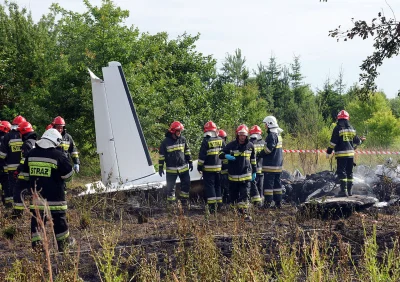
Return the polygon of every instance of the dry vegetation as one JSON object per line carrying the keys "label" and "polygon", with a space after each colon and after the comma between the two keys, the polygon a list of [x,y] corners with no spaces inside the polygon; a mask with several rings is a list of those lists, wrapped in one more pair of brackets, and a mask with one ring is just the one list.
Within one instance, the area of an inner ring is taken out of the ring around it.
{"label": "dry vegetation", "polygon": [[[364,213],[356,213],[346,219],[332,220],[310,219],[304,214],[299,214],[296,207],[286,204],[282,210],[251,210],[254,222],[245,222],[233,210],[224,209],[215,215],[206,213],[200,201],[190,211],[181,207],[167,208],[154,192],[130,194],[98,195],[84,198],[73,197],[74,191],[69,193],[69,205],[68,218],[72,235],[78,244],[65,254],[57,253],[53,241],[49,239],[50,260],[42,253],[35,253],[31,250],[29,234],[30,217],[27,211],[21,219],[13,222],[3,216],[5,209],[0,207],[0,281],[174,281],[384,281],[400,281],[400,258],[399,237],[400,231],[399,208],[395,207],[382,211],[371,209]],[[326,159],[319,166],[330,165]],[[135,205],[139,200],[142,208],[138,209]],[[48,229],[48,239],[53,236]],[[314,161],[310,154],[310,164]],[[50,262],[52,272],[48,271]]]}

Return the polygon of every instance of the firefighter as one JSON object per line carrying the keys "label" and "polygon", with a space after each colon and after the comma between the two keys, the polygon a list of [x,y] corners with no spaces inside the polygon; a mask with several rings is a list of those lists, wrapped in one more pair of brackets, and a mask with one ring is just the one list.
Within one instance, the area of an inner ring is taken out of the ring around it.
{"label": "firefighter", "polygon": [[356,131],[349,123],[349,114],[346,110],[341,110],[337,116],[337,124],[334,129],[332,135],[329,146],[327,150],[327,157],[328,159],[334,150],[335,152],[335,157],[337,161],[337,173],[340,183],[340,191],[338,195],[340,197],[352,196],[353,177],[354,151],[356,146],[360,145],[365,138],[361,136],[361,138],[356,135]]}
{"label": "firefighter", "polygon": [[[220,176],[221,194],[223,198],[223,202],[224,204],[228,204],[230,203],[229,196],[229,189],[228,170],[228,160],[223,158]],[[226,145],[227,141],[227,134],[224,130],[220,129],[218,132],[218,136],[222,138],[224,142],[224,146]]]}
{"label": "firefighter", "polygon": [[217,128],[216,124],[212,121],[208,121],[204,126],[204,137],[201,146],[198,159],[198,171],[203,174],[203,179],[205,194],[207,201],[208,208],[210,213],[215,213],[216,209],[222,207],[222,199],[220,181],[220,175],[222,164],[220,159],[219,154],[222,149],[224,145],[223,139],[217,136]]}
{"label": "firefighter", "polygon": [[259,156],[263,158],[262,165],[262,170],[264,174],[264,183],[263,185],[265,202],[264,200],[264,207],[268,208],[272,207],[272,201],[275,201],[275,208],[281,208],[282,194],[281,176],[282,170],[283,161],[282,140],[281,133],[283,130],[279,128],[276,118],[273,116],[268,116],[262,121],[265,123],[267,131],[267,136],[265,140],[264,149],[260,152]]}
{"label": "firefighter", "polygon": [[258,155],[264,148],[265,141],[262,138],[262,129],[257,125],[253,125],[250,130],[250,142],[253,143],[255,151],[257,158],[257,173],[255,181],[251,181],[251,186],[250,193],[251,201],[254,205],[258,206],[262,206],[263,194],[263,189],[264,175],[262,171],[262,163],[263,159]]}
{"label": "firefighter", "polygon": [[[57,130],[62,136],[63,138],[61,143],[59,146],[72,160],[74,165],[73,167],[75,172],[79,174],[80,167],[80,163],[78,151],[73,140],[72,136],[68,133],[67,132],[65,127],[66,125],[65,121],[61,116],[57,116],[53,121],[51,124],[53,128]],[[46,128],[50,127],[50,125],[49,124]]]}
{"label": "firefighter", "polygon": [[[31,222],[31,239],[33,248],[40,246],[41,239],[40,232],[45,232],[45,230],[40,230],[36,217],[36,210],[39,210],[42,218],[44,215],[43,211],[45,207],[45,202],[49,207],[50,212],[52,219],[54,232],[58,246],[58,251],[63,251],[68,244],[71,244],[75,241],[69,237],[69,231],[66,217],[67,205],[65,197],[65,182],[71,180],[73,173],[71,163],[66,154],[57,149],[63,139],[62,135],[55,129],[50,129],[45,131],[40,140],[36,142],[36,146],[26,155],[21,175],[29,178],[29,186],[34,193],[31,207],[30,205],[32,215]],[[44,221],[49,220],[46,215]],[[40,197],[35,196],[39,193]]]}
{"label": "firefighter", "polygon": [[[8,177],[7,168],[3,160],[0,159],[0,192],[1,200],[4,206],[6,206],[5,196],[4,192],[9,189],[8,188]],[[3,141],[5,134],[7,134],[11,129],[11,124],[7,121],[0,121],[0,148],[1,150],[1,145]]]}
{"label": "firefighter", "polygon": [[191,158],[190,150],[186,140],[181,134],[185,127],[178,121],[173,121],[165,135],[165,138],[161,144],[159,152],[159,174],[161,178],[164,173],[164,161],[166,165],[167,199],[168,203],[173,203],[176,201],[175,192],[175,186],[177,177],[179,176],[181,184],[180,198],[183,203],[188,204],[190,187],[190,179],[189,170],[193,171],[193,164]]}
{"label": "firefighter", "polygon": [[225,147],[221,152],[219,156],[222,159],[228,159],[228,169],[229,189],[231,202],[238,209],[239,213],[243,215],[246,220],[250,221],[251,219],[247,212],[249,203],[249,198],[250,182],[255,180],[256,176],[256,159],[254,147],[248,138],[249,132],[248,127],[244,124],[237,126],[236,133],[236,139],[225,146]]}
{"label": "firefighter", "polygon": [[18,125],[17,129],[19,132],[23,143],[21,147],[21,154],[22,158],[21,159],[20,164],[14,172],[14,179],[18,179],[17,184],[13,192],[13,198],[14,208],[13,212],[12,217],[16,218],[22,216],[24,208],[23,198],[21,194],[23,190],[30,188],[28,184],[25,180],[25,178],[23,175],[19,175],[23,169],[23,165],[25,161],[25,158],[29,151],[34,148],[37,139],[37,135],[32,126],[29,122],[23,122]]}
{"label": "firefighter", "polygon": [[17,184],[17,181],[14,177],[14,172],[16,171],[21,159],[21,147],[23,143],[20,134],[17,130],[18,125],[23,122],[27,122],[25,118],[19,115],[13,119],[10,132],[5,135],[2,143],[0,149],[0,159],[2,159],[2,166],[6,165],[8,176],[8,186],[7,184],[4,191],[5,197],[6,207],[13,207],[13,193]]}

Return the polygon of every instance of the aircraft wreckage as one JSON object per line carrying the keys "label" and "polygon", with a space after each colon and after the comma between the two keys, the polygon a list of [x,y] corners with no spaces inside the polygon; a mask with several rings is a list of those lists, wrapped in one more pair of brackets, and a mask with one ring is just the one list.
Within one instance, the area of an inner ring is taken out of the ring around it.
{"label": "aircraft wreckage", "polygon": [[[162,178],[155,172],[141,126],[128,87],[121,64],[117,62],[110,62],[107,67],[102,67],[103,79],[99,78],[89,70],[91,79],[96,137],[97,153],[99,154],[102,180],[94,183],[87,184],[85,189],[79,196],[102,193],[117,192],[126,192],[161,189],[166,185],[165,173]],[[282,181],[286,191],[284,198],[285,202],[299,205],[299,211],[313,211],[320,216],[327,217],[333,214],[339,217],[347,215],[353,211],[358,211],[373,206],[386,206],[398,202],[400,191],[400,181],[398,177],[399,168],[388,163],[372,169],[365,166],[358,166],[355,171],[354,176],[353,196],[347,197],[336,197],[339,189],[334,172],[325,171],[303,177],[297,170],[293,175],[287,172],[282,174]],[[196,169],[190,173],[194,193],[201,193],[201,175]],[[390,178],[390,187],[383,183]],[[194,166],[198,165],[195,160]]]}

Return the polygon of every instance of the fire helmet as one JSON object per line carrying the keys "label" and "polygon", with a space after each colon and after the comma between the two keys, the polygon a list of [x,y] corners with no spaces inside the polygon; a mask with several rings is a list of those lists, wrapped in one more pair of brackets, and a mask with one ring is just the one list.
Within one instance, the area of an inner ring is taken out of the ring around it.
{"label": "fire helmet", "polygon": [[342,110],[338,113],[337,117],[338,121],[340,119],[344,119],[349,120],[350,117],[348,112],[344,110]]}
{"label": "fire helmet", "polygon": [[19,115],[17,117],[16,116],[12,122],[12,125],[18,125],[23,122],[26,122],[26,120],[23,116]]}
{"label": "fire helmet", "polygon": [[26,134],[34,131],[33,127],[32,126],[29,122],[25,121],[26,122],[22,122],[18,125],[17,130],[22,134],[20,135],[24,135]]}
{"label": "fire helmet", "polygon": [[11,130],[11,124],[7,121],[1,121],[0,124],[0,131],[7,133]]}
{"label": "fire helmet", "polygon": [[173,122],[172,122],[169,128],[169,132],[173,133],[173,134],[177,131],[183,131],[184,129],[183,123],[182,125],[179,121],[175,121]]}

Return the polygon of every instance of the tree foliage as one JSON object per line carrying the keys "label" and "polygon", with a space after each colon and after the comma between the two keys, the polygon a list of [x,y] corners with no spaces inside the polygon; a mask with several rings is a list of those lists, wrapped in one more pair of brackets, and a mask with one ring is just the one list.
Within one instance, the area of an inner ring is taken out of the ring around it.
{"label": "tree foliage", "polygon": [[[286,135],[294,140],[290,145],[324,148],[328,145],[330,124],[335,121],[337,112],[344,108],[349,110],[356,129],[360,132],[366,131],[377,140],[383,140],[376,128],[388,130],[384,145],[388,147],[399,134],[393,127],[397,124],[400,112],[398,99],[389,101],[381,94],[371,95],[371,100],[366,102],[356,98],[359,87],[354,86],[347,90],[341,74],[334,84],[327,80],[322,89],[314,93],[302,73],[300,56],[295,56],[291,64],[283,65],[272,55],[266,63],[260,62],[251,75],[246,64],[246,58],[238,47],[233,54],[227,54],[221,70],[217,70],[217,61],[210,55],[204,55],[196,50],[196,43],[201,35],[190,35],[185,33],[172,40],[166,32],[151,34],[140,32],[136,26],[127,26],[123,23],[129,16],[129,12],[118,7],[110,0],[103,0],[100,6],[93,6],[89,1],[85,0],[86,10],[78,12],[68,11],[58,4],[52,4],[50,11],[35,23],[26,9],[20,9],[16,3],[0,4],[0,120],[10,120],[18,114],[24,115],[34,126],[40,135],[55,116],[62,115],[66,120],[68,130],[77,142],[82,155],[95,156],[95,133],[91,89],[88,68],[97,74],[101,74],[101,68],[111,61],[117,61],[122,64],[129,88],[143,128],[148,145],[157,149],[170,123],[179,119],[185,126],[185,133],[196,155],[202,138],[202,126],[211,119],[232,136],[237,125],[245,123],[249,126],[262,123],[264,117],[271,114],[276,116]],[[377,113],[387,112],[380,121]],[[376,145],[382,141],[370,141]]]}

